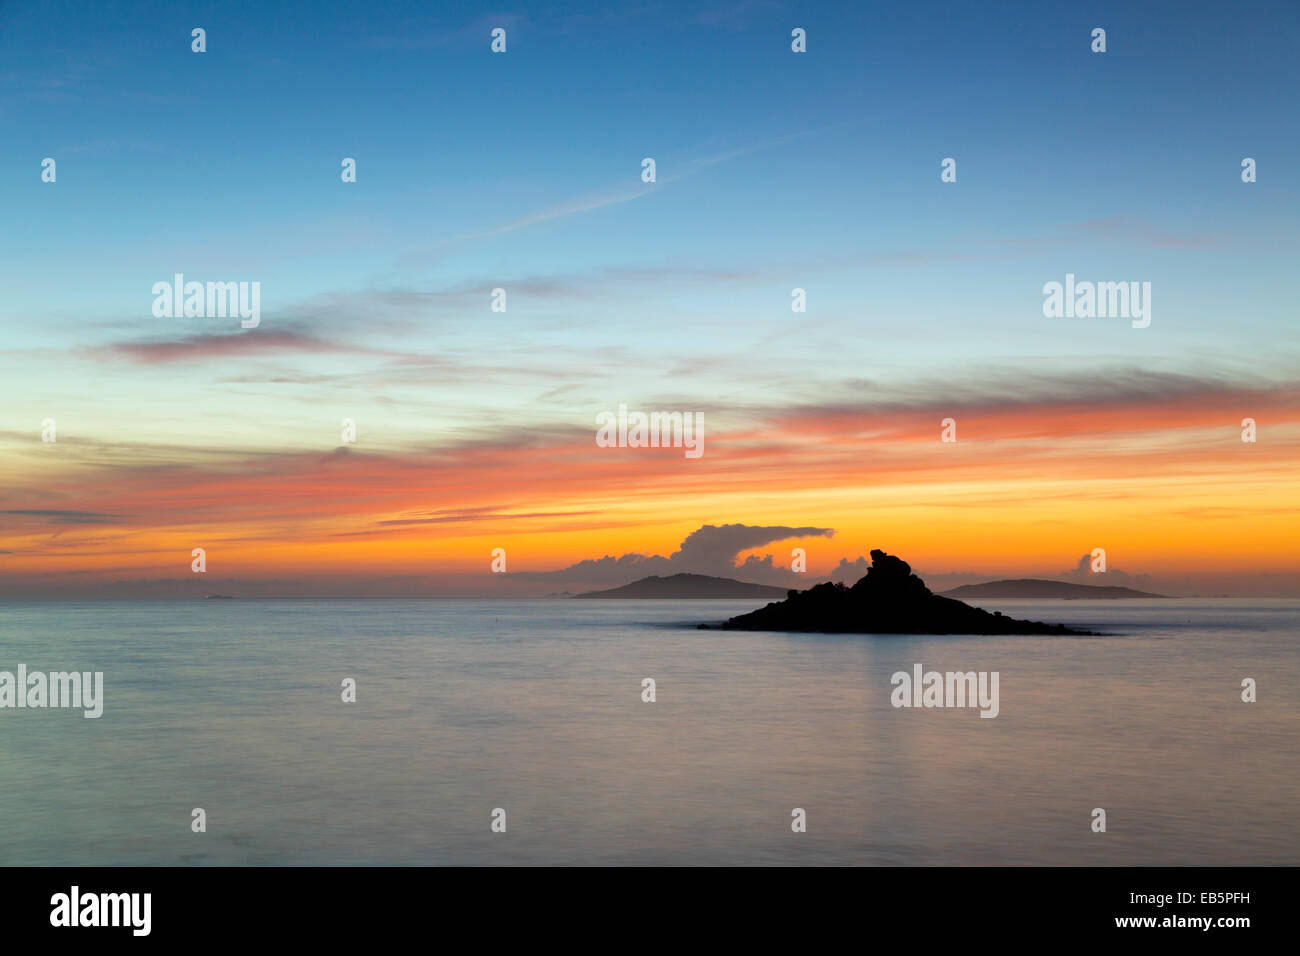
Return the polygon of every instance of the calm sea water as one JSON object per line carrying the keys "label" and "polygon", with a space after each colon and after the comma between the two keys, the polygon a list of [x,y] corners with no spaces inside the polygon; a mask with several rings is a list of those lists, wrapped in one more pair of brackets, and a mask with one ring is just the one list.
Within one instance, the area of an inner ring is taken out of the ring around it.
{"label": "calm sea water", "polygon": [[[902,864],[1300,864],[1300,601],[983,602],[1011,614],[1105,631],[1108,637],[831,636],[699,631],[693,625],[752,609],[754,602],[207,601],[187,603],[0,604],[0,670],[103,670],[105,715],[94,721],[68,710],[0,710],[0,864]],[[980,720],[975,709],[893,709],[889,675],[919,662],[928,669],[1000,671],[1000,717]],[[1259,681],[1258,703],[1240,702],[1241,678]],[[1090,832],[1092,808],[1108,810],[1108,833]],[[357,679],[358,702],[340,701],[342,678]],[[190,832],[193,807],[207,810],[207,833]],[[642,678],[657,680],[657,702],[641,702]],[[807,833],[790,831],[795,806],[807,810]],[[491,813],[506,810],[507,833],[490,832]]]}

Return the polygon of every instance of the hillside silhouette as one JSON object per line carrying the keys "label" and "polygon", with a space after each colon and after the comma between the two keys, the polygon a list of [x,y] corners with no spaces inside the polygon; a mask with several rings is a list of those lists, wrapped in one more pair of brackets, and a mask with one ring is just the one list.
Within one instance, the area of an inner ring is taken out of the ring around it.
{"label": "hillside silhouette", "polygon": [[1103,586],[1039,579],[1009,579],[977,584],[965,585],[942,592],[942,596],[957,598],[968,598],[1059,599],[1106,599],[1161,598],[1166,596],[1119,586]]}
{"label": "hillside silhouette", "polygon": [[578,594],[574,598],[620,599],[722,599],[774,597],[787,593],[784,588],[739,581],[727,578],[688,573],[681,573],[662,577],[657,575],[646,577],[621,587]]}

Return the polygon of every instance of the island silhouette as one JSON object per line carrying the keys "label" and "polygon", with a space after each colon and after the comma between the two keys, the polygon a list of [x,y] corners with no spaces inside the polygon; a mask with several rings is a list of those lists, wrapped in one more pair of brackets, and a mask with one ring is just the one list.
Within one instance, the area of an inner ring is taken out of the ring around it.
{"label": "island silhouette", "polygon": [[679,573],[662,577],[657,575],[649,576],[623,586],[609,589],[582,593],[572,596],[579,599],[597,598],[602,599],[618,598],[629,599],[724,599],[775,597],[787,594],[786,588],[739,581],[734,579],[691,573]]}
{"label": "island silhouette", "polygon": [[965,585],[941,592],[941,596],[959,598],[1064,599],[1107,599],[1164,598],[1164,595],[1141,591],[1121,586],[1103,586],[1039,579],[1008,579],[978,584]]}
{"label": "island silhouette", "polygon": [[790,590],[785,600],[728,620],[719,627],[730,630],[787,631],[834,633],[961,634],[987,635],[1036,634],[1072,635],[1091,634],[1060,625],[1014,619],[967,605],[961,601],[934,594],[903,560],[877,549],[870,551],[872,565],[867,574],[850,587],[829,581],[802,591]]}

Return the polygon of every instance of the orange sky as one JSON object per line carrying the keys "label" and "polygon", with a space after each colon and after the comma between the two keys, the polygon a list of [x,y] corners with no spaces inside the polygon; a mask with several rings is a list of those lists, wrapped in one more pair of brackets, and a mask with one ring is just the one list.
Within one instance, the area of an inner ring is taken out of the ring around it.
{"label": "orange sky", "polygon": [[[91,442],[64,435],[54,444],[8,441],[0,549],[0,583],[10,595],[28,590],[89,593],[111,581],[180,580],[191,586],[191,549],[207,550],[207,581],[330,581],[329,589],[405,593],[510,593],[508,583],[487,576],[492,548],[506,548],[509,572],[548,571],[607,554],[671,554],[688,533],[705,524],[793,525],[832,528],[836,533],[755,548],[787,566],[791,547],[805,547],[811,577],[882,546],[926,573],[1056,576],[1096,546],[1106,549],[1111,566],[1186,591],[1293,593],[1300,571],[1296,468],[1300,437],[1300,407],[1295,389],[1186,396],[1136,407],[1099,400],[1048,405],[967,407],[957,412],[957,443],[940,442],[940,420],[933,410],[864,413],[851,407],[820,407],[707,424],[705,457],[687,460],[680,449],[597,448],[593,429],[550,430],[533,444],[511,437],[444,447],[371,450],[364,445],[278,452],[146,447]],[[1240,420],[1248,414],[1260,424],[1256,443],[1242,442]]]}

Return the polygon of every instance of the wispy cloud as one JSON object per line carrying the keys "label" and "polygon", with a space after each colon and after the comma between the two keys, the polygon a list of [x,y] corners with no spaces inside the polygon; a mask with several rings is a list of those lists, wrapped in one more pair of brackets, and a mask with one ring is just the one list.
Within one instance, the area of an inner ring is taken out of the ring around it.
{"label": "wispy cloud", "polygon": [[268,331],[259,333],[202,334],[184,337],[110,344],[88,351],[93,356],[107,358],[126,358],[146,364],[200,361],[216,358],[279,352],[300,352],[318,353],[344,351],[356,351],[351,347],[331,342],[310,334],[291,331]]}
{"label": "wispy cloud", "polygon": [[999,237],[982,236],[974,239],[979,244],[1023,249],[1031,252],[1050,247],[1073,246],[1103,242],[1111,244],[1121,243],[1152,248],[1202,248],[1220,245],[1223,238],[1200,234],[1180,233],[1144,220],[1128,217],[1116,216],[1091,219],[1062,226],[1057,232],[1045,235]]}
{"label": "wispy cloud", "polygon": [[[744,156],[776,148],[843,124],[839,123],[795,132],[776,138],[692,159],[673,166],[657,165],[657,177],[654,183],[642,183],[633,187],[616,187],[551,206],[519,218],[501,223],[487,229],[455,237],[448,242],[471,241],[510,232],[540,223],[561,219],[644,198],[673,183],[695,175],[707,168]],[[658,175],[666,169],[666,174]]]}
{"label": "wispy cloud", "polygon": [[84,511],[52,509],[9,509],[0,511],[1,516],[40,518],[44,523],[67,525],[105,524],[118,523],[124,517],[119,515]]}

